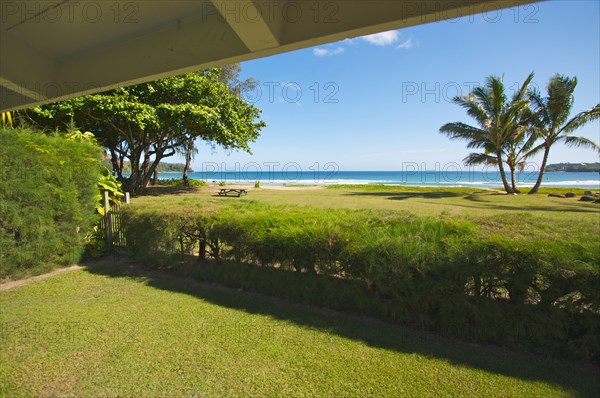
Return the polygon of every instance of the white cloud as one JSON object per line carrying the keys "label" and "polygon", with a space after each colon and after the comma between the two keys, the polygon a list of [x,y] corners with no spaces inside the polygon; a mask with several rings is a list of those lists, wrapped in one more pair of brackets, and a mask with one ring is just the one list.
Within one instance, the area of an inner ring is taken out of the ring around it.
{"label": "white cloud", "polygon": [[313,54],[318,57],[334,56],[342,53],[345,52],[345,49],[341,47],[338,47],[334,49],[331,49],[318,47],[313,49]]}
{"label": "white cloud", "polygon": [[393,44],[397,41],[399,37],[399,33],[393,29],[392,31],[388,31],[369,35],[359,37],[363,40],[375,45],[380,46],[384,46],[388,45]]}
{"label": "white cloud", "polygon": [[412,39],[409,38],[395,48],[402,49],[409,49],[414,46]]}

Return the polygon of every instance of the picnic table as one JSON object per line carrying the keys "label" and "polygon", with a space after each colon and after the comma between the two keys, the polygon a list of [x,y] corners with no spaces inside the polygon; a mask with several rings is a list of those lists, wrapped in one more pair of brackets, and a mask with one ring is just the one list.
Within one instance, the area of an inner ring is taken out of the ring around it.
{"label": "picnic table", "polygon": [[230,194],[235,195],[239,197],[248,193],[246,189],[236,189],[222,188],[218,193],[219,196],[229,196]]}

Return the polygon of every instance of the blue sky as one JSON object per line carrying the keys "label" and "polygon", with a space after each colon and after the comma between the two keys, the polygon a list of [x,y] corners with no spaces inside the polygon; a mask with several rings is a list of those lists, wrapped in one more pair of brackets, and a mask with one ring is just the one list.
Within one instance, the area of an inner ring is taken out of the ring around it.
{"label": "blue sky", "polygon": [[[503,75],[508,88],[514,89],[531,71],[535,72],[534,82],[543,90],[550,77],[556,73],[577,76],[579,84],[575,92],[574,113],[587,109],[600,102],[600,1],[584,1],[562,0],[545,2],[460,19],[429,24],[360,38],[356,38],[243,63],[243,77],[251,76],[260,81],[260,90],[246,93],[245,98],[263,110],[263,118],[268,124],[258,141],[252,145],[253,155],[203,147],[191,166],[197,171],[202,170],[202,162],[225,163],[225,169],[234,169],[236,164],[275,162],[282,165],[293,161],[306,168],[317,163],[321,166],[330,162],[337,164],[340,170],[400,170],[405,162],[425,163],[425,169],[435,169],[435,164],[459,163],[469,153],[463,142],[451,141],[437,131],[444,123],[456,121],[472,122],[462,109],[450,102],[452,96],[467,94],[474,85],[481,84],[489,74]],[[592,150],[574,149],[559,145],[551,151],[550,162],[591,162],[600,160]],[[596,121],[577,133],[600,142],[600,124]]]}

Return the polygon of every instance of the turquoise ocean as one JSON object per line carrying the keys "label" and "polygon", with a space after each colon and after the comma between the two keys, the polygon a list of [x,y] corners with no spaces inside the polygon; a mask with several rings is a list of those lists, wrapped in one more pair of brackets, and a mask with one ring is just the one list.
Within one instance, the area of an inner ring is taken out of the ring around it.
{"label": "turquoise ocean", "polygon": [[[453,169],[432,171],[407,170],[401,171],[354,171],[326,170],[303,170],[299,167],[289,167],[283,170],[276,171],[270,170],[262,170],[258,167],[249,167],[241,170],[221,171],[206,170],[202,172],[196,171],[189,174],[190,178],[203,180],[210,184],[224,182],[228,184],[254,184],[257,180],[263,185],[298,185],[369,184],[438,187],[466,187],[495,188],[502,187],[501,179],[497,170],[482,171]],[[594,190],[600,190],[600,174],[595,172],[545,172],[543,182],[543,187],[559,187],[588,188]],[[533,186],[538,176],[538,172],[518,172],[517,177],[518,186],[524,188]],[[159,173],[159,179],[181,178],[181,173]]]}

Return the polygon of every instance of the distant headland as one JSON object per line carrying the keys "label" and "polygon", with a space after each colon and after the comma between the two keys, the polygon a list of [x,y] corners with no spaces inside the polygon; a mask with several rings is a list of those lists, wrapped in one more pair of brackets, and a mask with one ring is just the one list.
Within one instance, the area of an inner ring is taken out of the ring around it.
{"label": "distant headland", "polygon": [[[181,163],[174,163],[160,162],[158,168],[158,173],[179,172],[183,172],[185,164]],[[130,173],[131,169],[129,161],[124,161],[123,173]],[[103,163],[107,168],[112,169],[112,165],[109,157],[103,160]],[[187,171],[192,172],[194,171],[191,168]]]}
{"label": "distant headland", "polygon": [[600,172],[600,163],[558,163],[556,164],[551,164],[546,166],[546,171],[553,172]]}

